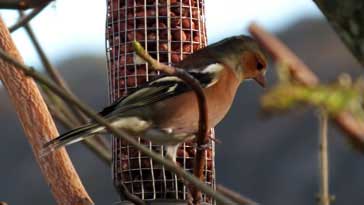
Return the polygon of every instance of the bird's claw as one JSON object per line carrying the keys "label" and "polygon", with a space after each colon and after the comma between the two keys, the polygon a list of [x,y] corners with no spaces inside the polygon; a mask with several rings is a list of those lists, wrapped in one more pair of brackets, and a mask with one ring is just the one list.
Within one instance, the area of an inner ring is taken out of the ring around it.
{"label": "bird's claw", "polygon": [[198,150],[205,150],[211,147],[212,145],[212,143],[211,142],[207,142],[209,143],[201,144],[202,145],[195,144],[195,148]]}

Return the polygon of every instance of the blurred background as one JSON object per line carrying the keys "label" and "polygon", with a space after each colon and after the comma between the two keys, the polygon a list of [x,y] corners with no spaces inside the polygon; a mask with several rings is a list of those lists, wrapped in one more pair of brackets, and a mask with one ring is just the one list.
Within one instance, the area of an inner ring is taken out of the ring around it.
{"label": "blurred background", "polygon": [[[318,190],[318,165],[317,140],[318,128],[317,117],[314,110],[304,109],[283,115],[266,118],[260,114],[259,97],[265,92],[253,82],[247,82],[241,88],[230,112],[216,130],[217,138],[223,142],[216,147],[217,182],[244,194],[262,204],[275,205],[290,204],[301,205],[314,204]],[[333,81],[339,73],[347,72],[356,77],[361,73],[362,69],[333,31],[311,0],[277,0],[273,1],[259,0],[252,1],[244,0],[239,1],[229,0],[219,1],[205,0],[208,41],[212,43],[228,36],[247,33],[246,28],[253,20],[277,35],[325,82]],[[57,0],[32,21],[32,25],[45,50],[77,95],[97,110],[101,110],[108,102],[105,48],[105,29],[106,1],[102,0]],[[4,89],[0,87],[0,136],[2,141],[0,145],[0,161],[2,165],[0,172],[0,201],[5,201],[10,204],[54,204],[53,199],[36,163],[13,108]],[[333,126],[330,126],[329,135],[331,191],[336,197],[336,204],[358,204],[364,200],[362,180],[364,176],[363,167],[364,159],[362,155],[350,147],[342,133]],[[112,187],[111,170],[80,143],[68,148],[73,162],[88,192],[97,204],[113,204],[118,201],[118,196]],[[22,29],[12,35],[27,64],[42,69],[32,46]],[[16,21],[18,13],[10,11],[0,11],[9,26]],[[268,73],[269,85],[273,85],[275,81],[274,65],[270,64]]]}

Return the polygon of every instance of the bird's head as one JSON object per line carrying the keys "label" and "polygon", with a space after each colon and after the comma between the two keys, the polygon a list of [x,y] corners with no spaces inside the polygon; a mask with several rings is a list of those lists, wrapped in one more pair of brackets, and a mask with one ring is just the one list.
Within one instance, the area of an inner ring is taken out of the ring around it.
{"label": "bird's head", "polygon": [[246,79],[252,79],[256,81],[256,82],[264,88],[266,84],[265,75],[267,67],[267,62],[266,58],[261,49],[255,40],[247,36],[242,35],[236,36],[225,39],[211,46],[216,48],[212,49],[215,50],[219,60],[220,61],[225,64],[233,70],[237,78],[242,81]]}
{"label": "bird's head", "polygon": [[242,80],[247,79],[251,79],[255,80],[258,84],[265,88],[266,84],[266,80],[265,77],[267,66],[267,62],[265,56],[258,50],[251,49],[253,50],[248,50],[244,52],[240,55],[238,65],[235,69],[236,69],[236,73],[239,75]]}

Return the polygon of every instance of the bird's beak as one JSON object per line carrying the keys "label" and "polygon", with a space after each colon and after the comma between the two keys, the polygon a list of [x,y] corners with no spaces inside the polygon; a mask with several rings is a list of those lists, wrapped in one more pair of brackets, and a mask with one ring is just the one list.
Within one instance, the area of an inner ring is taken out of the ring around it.
{"label": "bird's beak", "polygon": [[263,74],[262,73],[257,76],[253,78],[258,84],[264,88],[266,87],[266,80]]}

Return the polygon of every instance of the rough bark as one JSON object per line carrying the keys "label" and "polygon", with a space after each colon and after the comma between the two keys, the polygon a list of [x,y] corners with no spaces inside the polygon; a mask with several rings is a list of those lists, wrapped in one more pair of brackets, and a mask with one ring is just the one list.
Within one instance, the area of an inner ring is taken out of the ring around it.
{"label": "rough bark", "polygon": [[[74,204],[85,205],[94,204],[82,184],[67,153],[64,149],[53,153],[45,157],[40,157],[40,151],[44,143],[59,135],[57,129],[42,97],[34,81],[12,65],[5,61],[0,59],[0,78],[6,89],[14,106],[25,133],[32,148],[36,159],[47,182],[57,203],[63,205]],[[10,36],[10,33],[0,17],[0,47],[12,56],[21,62],[23,61]]]}
{"label": "rough bark", "polygon": [[360,63],[364,66],[364,1],[362,0],[314,0],[322,12],[326,17],[331,25],[335,30],[343,41]]}

